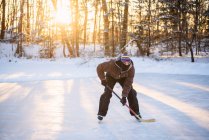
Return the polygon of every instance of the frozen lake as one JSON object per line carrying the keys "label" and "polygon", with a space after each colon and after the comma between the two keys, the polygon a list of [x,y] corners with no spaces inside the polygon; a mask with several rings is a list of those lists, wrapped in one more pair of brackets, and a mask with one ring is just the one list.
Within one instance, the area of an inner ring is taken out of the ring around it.
{"label": "frozen lake", "polygon": [[[122,106],[118,99],[113,94],[108,113],[101,124],[99,124],[96,116],[98,108],[99,97],[103,93],[103,89],[98,78],[94,77],[49,80],[20,82],[0,82],[0,140],[65,140],[74,139],[82,140],[87,139],[104,140],[102,139],[113,140],[117,139],[120,140],[181,140],[209,140],[209,76],[193,75],[157,74],[144,74],[140,73],[135,75],[134,83],[134,87],[138,93],[137,97],[139,101],[140,109],[143,118],[154,118],[158,121],[154,123],[140,123],[130,116],[127,108]],[[117,84],[114,89],[117,94],[121,95],[121,87]]]}

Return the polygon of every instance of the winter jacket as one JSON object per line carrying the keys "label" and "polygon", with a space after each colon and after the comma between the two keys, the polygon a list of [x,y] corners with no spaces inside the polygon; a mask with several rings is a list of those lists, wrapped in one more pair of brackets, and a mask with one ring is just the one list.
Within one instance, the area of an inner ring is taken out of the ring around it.
{"label": "winter jacket", "polygon": [[111,60],[107,62],[104,62],[98,65],[97,67],[97,71],[98,77],[101,79],[99,80],[103,80],[105,79],[105,75],[107,74],[114,78],[114,79],[118,79],[125,78],[122,94],[122,96],[123,96],[127,97],[132,87],[133,80],[135,72],[135,69],[132,62],[129,67],[128,66],[127,70],[125,70],[123,71],[121,66],[119,66],[116,62],[118,61],[114,60]]}

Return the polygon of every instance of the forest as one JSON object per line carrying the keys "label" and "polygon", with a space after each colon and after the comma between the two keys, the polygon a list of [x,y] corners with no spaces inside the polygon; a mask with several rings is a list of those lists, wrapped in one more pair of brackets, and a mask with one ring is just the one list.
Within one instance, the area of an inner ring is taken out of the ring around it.
{"label": "forest", "polygon": [[125,52],[128,45],[133,44],[138,48],[137,56],[151,56],[156,47],[160,48],[160,55],[167,54],[171,56],[176,55],[180,57],[187,55],[191,56],[191,62],[194,62],[194,56],[203,55],[201,53],[208,54],[209,48],[209,0],[0,0],[0,42],[16,44],[15,57],[25,57],[24,48],[28,47],[32,44],[42,45],[41,56],[45,58],[52,58],[54,49],[61,44],[63,48],[63,53],[65,57],[79,57],[81,44],[85,49],[89,45],[93,46],[95,52],[98,45],[103,47],[104,56],[114,57],[116,54]]}

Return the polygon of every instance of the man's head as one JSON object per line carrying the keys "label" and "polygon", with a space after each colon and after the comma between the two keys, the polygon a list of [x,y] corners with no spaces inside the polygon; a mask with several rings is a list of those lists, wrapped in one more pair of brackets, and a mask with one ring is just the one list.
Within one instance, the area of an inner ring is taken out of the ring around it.
{"label": "man's head", "polygon": [[116,60],[116,65],[122,69],[122,71],[125,71],[131,68],[132,66],[132,61],[129,57],[128,55],[124,54],[120,55]]}
{"label": "man's head", "polygon": [[120,56],[120,59],[123,64],[127,66],[131,64],[131,60],[129,56],[125,54],[124,54]]}

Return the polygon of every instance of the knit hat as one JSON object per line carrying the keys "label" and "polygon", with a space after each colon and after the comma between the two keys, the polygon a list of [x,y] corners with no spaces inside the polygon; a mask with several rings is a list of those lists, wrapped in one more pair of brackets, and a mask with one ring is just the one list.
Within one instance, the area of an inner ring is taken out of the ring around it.
{"label": "knit hat", "polygon": [[122,56],[121,54],[120,60],[124,63],[128,62],[129,65],[131,63],[131,59],[130,58],[127,54],[123,54]]}

